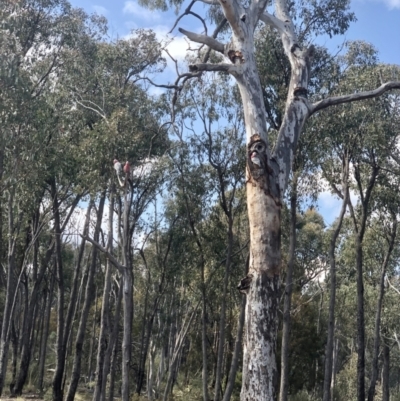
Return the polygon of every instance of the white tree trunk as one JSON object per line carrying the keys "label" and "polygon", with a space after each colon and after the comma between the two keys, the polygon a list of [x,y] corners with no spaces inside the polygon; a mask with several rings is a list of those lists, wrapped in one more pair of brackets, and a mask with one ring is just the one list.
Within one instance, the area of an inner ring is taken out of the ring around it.
{"label": "white tree trunk", "polygon": [[[178,29],[192,41],[206,45],[211,49],[224,55],[226,62],[218,64],[207,63],[208,52],[203,62],[188,66],[191,72],[197,77],[204,71],[221,71],[229,73],[236,79],[242,99],[247,139],[247,197],[250,231],[250,260],[249,273],[241,282],[238,287],[247,297],[243,366],[243,376],[241,401],[276,401],[277,383],[276,356],[275,350],[276,338],[280,266],[281,262],[280,239],[281,215],[281,203],[287,186],[298,139],[307,118],[314,113],[332,105],[378,96],[388,90],[400,87],[400,82],[385,83],[377,90],[324,99],[314,104],[308,101],[308,86],[311,60],[314,48],[302,49],[299,43],[293,23],[287,7],[287,0],[275,0],[275,16],[266,12],[267,0],[252,0],[245,9],[238,0],[202,0],[208,4],[219,4],[230,27],[232,36],[229,42],[225,44],[217,41],[218,28],[212,37]],[[273,151],[268,142],[265,107],[254,52],[254,33],[260,20],[278,31],[281,36],[283,47],[291,66],[291,75],[284,115]],[[181,79],[186,80],[186,76],[182,74]]]}

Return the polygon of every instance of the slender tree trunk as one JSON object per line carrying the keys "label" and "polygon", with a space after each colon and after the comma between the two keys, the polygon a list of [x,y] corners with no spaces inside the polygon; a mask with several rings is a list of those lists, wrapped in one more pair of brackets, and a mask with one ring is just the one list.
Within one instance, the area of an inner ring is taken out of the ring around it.
{"label": "slender tree trunk", "polygon": [[56,264],[54,263],[53,271],[50,274],[50,286],[47,292],[45,312],[44,315],[44,322],[43,331],[41,339],[40,349],[39,353],[38,370],[38,376],[37,387],[40,393],[43,393],[44,389],[43,386],[44,372],[47,349],[47,343],[49,332],[49,328],[51,309],[53,297],[54,284],[55,280],[56,268]]}
{"label": "slender tree trunk", "polygon": [[94,373],[93,372],[93,359],[96,335],[97,317],[98,310],[97,309],[97,305],[96,298],[97,290],[96,286],[95,286],[93,291],[95,299],[94,298],[95,303],[94,308],[94,313],[92,322],[92,326],[91,335],[89,343],[90,344],[87,365],[87,372],[86,376],[88,379],[88,381],[92,382],[93,380]]}
{"label": "slender tree trunk", "polygon": [[53,390],[53,401],[63,401],[63,389],[62,387],[65,363],[65,358],[64,329],[64,278],[62,256],[61,233],[61,228],[58,196],[57,196],[55,179],[53,179],[51,183],[52,206],[54,219],[54,230],[55,252],[57,271],[57,285],[58,289],[57,294],[57,329],[56,352],[56,366],[53,378],[52,386]]}
{"label": "slender tree trunk", "polygon": [[231,259],[233,244],[233,229],[232,231],[233,222],[232,218],[229,214],[228,219],[228,240],[227,253],[225,265],[225,271],[222,292],[222,298],[220,315],[219,334],[219,338],[217,352],[217,362],[215,378],[214,401],[219,401],[221,398],[222,390],[221,386],[224,354],[225,338],[226,314],[226,310],[227,296],[230,273],[231,263]]}
{"label": "slender tree trunk", "polygon": [[[111,277],[112,270],[112,266],[107,258],[106,265],[106,269],[104,281],[103,299],[102,303],[101,316],[100,329],[98,343],[97,353],[96,376],[95,381],[96,383],[93,397],[93,401],[97,401],[104,400],[105,396],[105,382],[103,386],[103,374],[104,362],[107,349],[107,337],[109,336],[110,328],[110,296],[112,275]],[[113,244],[113,225],[114,203],[114,183],[111,182],[110,187],[110,191],[108,222],[108,241],[107,248],[108,252],[112,254]]]}
{"label": "slender tree trunk", "polygon": [[[102,370],[102,387],[100,401],[104,401],[106,397],[106,391],[107,377],[109,373],[111,367],[110,390],[110,400],[114,399],[113,398],[113,392],[112,388],[114,385],[114,378],[118,346],[119,322],[122,304],[122,280],[120,280],[118,295],[116,301],[114,321],[113,329],[109,338],[109,343],[105,355],[104,360],[104,364]],[[114,357],[111,361],[113,354],[114,352]]]}
{"label": "slender tree trunk", "polygon": [[169,359],[168,376],[166,385],[164,390],[163,401],[168,401],[169,397],[172,392],[173,385],[176,373],[177,373],[177,367],[182,348],[184,344],[185,339],[194,317],[197,311],[199,304],[198,304],[191,313],[189,317],[188,313],[181,327],[177,336]]}
{"label": "slender tree trunk", "polygon": [[156,350],[155,343],[154,345],[151,339],[150,347],[150,351],[148,371],[146,387],[147,397],[150,401],[154,399],[154,393],[153,389],[154,383],[154,370],[155,362]]}
{"label": "slender tree trunk", "polygon": [[[110,371],[110,377],[109,394],[108,401],[113,401],[114,399],[115,378],[118,354],[119,344],[119,340],[118,336],[120,331],[119,328],[119,314],[120,310],[118,307],[118,316],[116,312],[113,334],[117,334],[112,338],[116,338],[115,339],[112,346],[110,345],[111,354]],[[121,278],[121,283],[118,300],[118,305],[122,305],[123,292],[122,281],[123,281]],[[105,371],[106,363],[105,361],[105,366],[103,370],[103,381],[105,381],[105,377],[106,369]]]}
{"label": "slender tree trunk", "polygon": [[[36,309],[44,275],[51,258],[53,247],[51,247],[51,252],[47,252],[39,270],[37,268],[37,259],[34,258],[33,269],[34,273],[33,278],[34,282],[33,287],[26,306],[26,319],[24,325],[24,329],[22,333],[21,344],[21,354],[16,382],[12,389],[12,394],[16,396],[21,394],[26,381],[31,360],[33,344],[33,336],[35,329],[35,309]],[[33,235],[37,237],[38,233],[36,230]]]}
{"label": "slender tree trunk", "polygon": [[389,346],[385,343],[384,342],[383,349],[383,361],[382,382],[382,401],[390,401],[390,382],[389,384],[390,376],[390,350]]}
{"label": "slender tree trunk", "polygon": [[126,186],[125,191],[124,205],[123,224],[123,263],[124,267],[122,275],[123,279],[123,330],[122,353],[122,401],[129,401],[130,397],[130,385],[129,376],[132,350],[131,343],[132,332],[133,312],[133,270],[131,254],[131,243],[129,219],[130,210],[132,202],[132,194],[129,194]]}
{"label": "slender tree trunk", "polygon": [[368,215],[368,209],[371,196],[379,170],[379,167],[375,165],[372,166],[368,184],[364,195],[361,179],[361,174],[358,165],[354,165],[354,175],[361,195],[361,217],[358,224],[350,199],[348,203],[351,215],[354,223],[354,227],[356,232],[355,237],[356,266],[357,282],[357,353],[358,357],[357,364],[357,397],[358,401],[365,401],[365,324],[364,301],[363,266],[363,248],[362,244],[365,232]]}
{"label": "slender tree trunk", "polygon": [[343,195],[342,207],[337,220],[335,229],[333,230],[330,242],[329,254],[330,268],[330,291],[329,308],[327,341],[325,353],[325,364],[323,390],[323,401],[330,401],[331,397],[332,370],[333,364],[334,341],[335,335],[335,316],[336,294],[336,261],[335,252],[337,239],[340,233],[347,206],[349,195],[348,187],[349,161],[348,155],[344,155],[343,166],[344,170],[342,173]]}
{"label": "slender tree trunk", "polygon": [[17,331],[15,326],[15,322],[14,320],[10,323],[11,331],[10,338],[12,346],[12,350],[11,369],[11,375],[10,390],[12,389],[15,383],[16,379],[17,368],[18,354],[19,344]]}
{"label": "slender tree trunk", "polygon": [[363,263],[362,240],[358,234],[355,241],[356,255],[357,283],[357,352],[358,356],[357,365],[357,387],[358,401],[365,401],[365,324],[364,301],[363,267]]}
{"label": "slender tree trunk", "polygon": [[241,305],[241,309],[238,323],[236,339],[235,343],[234,352],[232,359],[227,383],[223,397],[223,401],[229,401],[231,397],[233,391],[239,362],[239,358],[242,347],[243,330],[245,318],[246,299],[247,298],[243,296]]}
{"label": "slender tree trunk", "polygon": [[[150,283],[148,283],[144,302],[144,308],[142,324],[142,330],[140,338],[139,360],[136,381],[136,387],[135,392],[139,395],[141,394],[145,373],[145,366],[148,350],[151,334],[153,322],[154,315],[153,311],[148,317],[149,288]],[[153,310],[154,311],[158,304],[155,302]]]}
{"label": "slender tree trunk", "polygon": [[[74,399],[81,372],[82,353],[87,322],[91,306],[95,297],[95,291],[94,278],[98,261],[97,262],[98,250],[97,246],[92,246],[92,256],[91,263],[89,268],[87,282],[86,281],[85,299],[82,310],[82,312],[76,337],[74,359],[69,388],[66,401],[73,401]],[[100,198],[97,215],[97,220],[94,235],[94,240],[98,242],[99,238],[106,196],[106,192],[104,189]]]}
{"label": "slender tree trunk", "polygon": [[282,335],[281,358],[281,375],[279,401],[287,401],[289,381],[289,349],[290,339],[291,317],[291,305],[293,286],[293,271],[295,259],[296,235],[297,198],[297,179],[298,175],[295,171],[293,174],[292,189],[290,200],[290,229],[289,252],[289,258],[286,271],[286,278],[284,298]]}
{"label": "slender tree trunk", "polygon": [[332,376],[330,388],[330,399],[333,400],[334,398],[334,390],[336,382],[337,362],[338,358],[339,346],[339,339],[335,338],[333,353],[332,366]]}
{"label": "slender tree trunk", "polygon": [[5,302],[1,331],[0,344],[0,395],[2,394],[7,368],[10,332],[9,328],[12,317],[11,314],[13,301],[16,289],[15,266],[16,238],[13,209],[14,207],[14,191],[10,189],[8,200],[8,234],[9,232],[8,245],[7,284]]}
{"label": "slender tree trunk", "polygon": [[376,382],[378,378],[378,363],[379,355],[380,337],[381,317],[382,309],[385,287],[385,281],[387,266],[389,262],[391,254],[393,250],[396,236],[397,226],[396,216],[394,215],[392,216],[393,226],[390,235],[390,240],[388,249],[381,267],[381,272],[379,289],[379,293],[377,302],[375,319],[374,338],[373,353],[372,362],[371,377],[370,386],[368,392],[368,401],[374,401]]}
{"label": "slender tree trunk", "polygon": [[207,304],[206,295],[206,287],[204,270],[205,266],[202,262],[201,272],[202,282],[201,286],[202,304],[202,319],[201,317],[202,327],[201,331],[202,337],[202,381],[203,401],[209,401],[208,388],[208,373],[207,348],[208,350],[207,343],[207,313],[206,302]]}

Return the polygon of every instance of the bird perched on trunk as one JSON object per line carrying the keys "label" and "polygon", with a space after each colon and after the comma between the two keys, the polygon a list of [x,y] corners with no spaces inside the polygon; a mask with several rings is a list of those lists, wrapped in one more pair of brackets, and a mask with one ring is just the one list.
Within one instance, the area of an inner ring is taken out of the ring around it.
{"label": "bird perched on trunk", "polygon": [[251,159],[252,163],[257,165],[257,166],[261,167],[261,162],[258,156],[258,153],[254,151],[251,154]]}

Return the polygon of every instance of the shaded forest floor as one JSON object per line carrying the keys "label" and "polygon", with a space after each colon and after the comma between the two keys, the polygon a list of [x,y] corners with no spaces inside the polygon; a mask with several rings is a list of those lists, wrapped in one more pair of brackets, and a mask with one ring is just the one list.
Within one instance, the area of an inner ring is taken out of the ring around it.
{"label": "shaded forest floor", "polygon": [[[31,392],[27,392],[18,397],[11,397],[6,395],[2,397],[0,397],[0,401],[47,401],[51,400],[51,391],[42,396],[41,396],[37,393]],[[76,395],[75,400],[78,401],[84,401],[91,400],[93,396],[93,393],[88,394],[84,389],[82,392],[78,392]]]}

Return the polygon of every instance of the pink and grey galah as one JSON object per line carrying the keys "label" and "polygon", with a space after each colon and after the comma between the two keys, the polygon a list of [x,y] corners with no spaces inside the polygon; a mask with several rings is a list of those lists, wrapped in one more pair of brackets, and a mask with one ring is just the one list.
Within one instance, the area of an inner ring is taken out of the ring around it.
{"label": "pink and grey galah", "polygon": [[114,169],[116,170],[117,174],[118,175],[122,173],[122,166],[120,162],[116,159],[114,159],[113,162]]}
{"label": "pink and grey galah", "polygon": [[130,165],[129,161],[126,161],[125,166],[124,164],[123,170],[128,177],[130,174]]}

